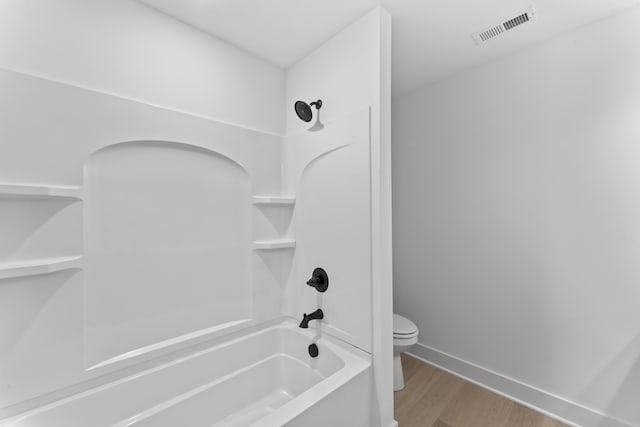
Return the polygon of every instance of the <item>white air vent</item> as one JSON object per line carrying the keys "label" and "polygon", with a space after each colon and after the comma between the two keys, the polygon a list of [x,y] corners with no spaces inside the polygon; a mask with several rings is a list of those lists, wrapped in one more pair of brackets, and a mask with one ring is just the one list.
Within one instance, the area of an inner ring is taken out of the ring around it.
{"label": "white air vent", "polygon": [[488,28],[482,31],[472,34],[472,37],[478,45],[488,41],[506,32],[526,23],[530,22],[535,19],[535,12],[533,7],[529,7],[528,9],[520,12],[514,16],[508,18],[495,25]]}

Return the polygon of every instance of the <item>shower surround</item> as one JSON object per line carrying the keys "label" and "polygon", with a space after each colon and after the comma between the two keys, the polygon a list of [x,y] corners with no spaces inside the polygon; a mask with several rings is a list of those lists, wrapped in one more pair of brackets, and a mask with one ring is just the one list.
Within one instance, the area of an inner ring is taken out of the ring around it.
{"label": "shower surround", "polygon": [[[369,402],[363,388],[369,386],[367,372],[370,366],[365,353],[356,351],[340,341],[324,338],[319,340],[323,355],[310,363],[306,348],[308,341],[314,338],[312,332],[301,332],[294,322],[282,322],[275,325],[267,325],[258,330],[249,329],[209,343],[206,348],[193,349],[174,356],[171,360],[140,372],[38,408],[5,421],[3,425],[13,426],[55,425],[68,427],[89,425],[170,427],[187,424],[191,426],[290,425],[312,425],[318,421],[332,425],[362,425],[361,413],[366,412]],[[331,409],[321,416],[311,413],[319,401],[329,396],[342,401],[342,409],[332,403]],[[123,399],[122,396],[139,396],[134,399]]]}
{"label": "shower surround", "polygon": [[[190,425],[300,425],[341,422],[325,405],[343,405],[349,425],[390,425],[390,388],[385,399],[385,350],[377,351],[384,339],[373,332],[375,324],[386,315],[372,316],[381,292],[375,285],[376,209],[379,185],[380,104],[363,98],[348,106],[330,105],[338,86],[325,89],[324,130],[312,133],[290,127],[285,136],[162,107],[28,72],[0,68],[1,107],[0,186],[0,311],[8,317],[0,328],[0,425],[166,425],[193,413]],[[380,25],[382,10],[376,9],[337,37],[358,40],[352,36]],[[329,290],[321,295],[305,284],[316,267],[324,267],[332,281]],[[325,318],[304,331],[297,327],[302,314],[320,307]],[[288,92],[296,97],[297,80],[293,68]],[[319,356],[312,359],[306,349],[311,342],[318,344]],[[119,408],[100,416],[99,407]],[[317,92],[326,81],[318,74],[317,83]]]}

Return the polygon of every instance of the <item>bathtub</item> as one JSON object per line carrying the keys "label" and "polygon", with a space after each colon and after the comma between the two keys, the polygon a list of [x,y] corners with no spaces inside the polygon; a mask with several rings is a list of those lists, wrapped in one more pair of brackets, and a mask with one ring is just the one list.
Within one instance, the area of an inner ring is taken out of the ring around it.
{"label": "bathtub", "polygon": [[[308,353],[308,346],[317,335],[314,329],[303,330],[292,320],[284,320],[279,323],[248,332],[232,335],[205,348],[185,354],[160,365],[42,406],[0,422],[1,426],[41,426],[80,427],[119,426],[154,427],[323,425],[326,421],[338,426],[368,425],[367,412],[370,370],[370,358],[368,354],[326,335],[318,338],[319,357],[311,358]],[[336,413],[336,403],[350,410],[341,415]],[[351,401],[358,395],[361,401]]]}

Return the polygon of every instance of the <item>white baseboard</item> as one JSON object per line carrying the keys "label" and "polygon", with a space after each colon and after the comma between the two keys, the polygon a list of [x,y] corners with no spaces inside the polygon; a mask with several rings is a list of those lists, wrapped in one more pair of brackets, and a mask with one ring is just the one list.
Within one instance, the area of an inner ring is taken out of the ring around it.
{"label": "white baseboard", "polygon": [[409,354],[427,363],[435,366],[528,407],[573,426],[580,427],[634,427],[629,424],[552,394],[492,371],[418,343],[411,350]]}
{"label": "white baseboard", "polygon": [[399,426],[398,422],[394,420],[390,425],[389,427],[399,427]]}

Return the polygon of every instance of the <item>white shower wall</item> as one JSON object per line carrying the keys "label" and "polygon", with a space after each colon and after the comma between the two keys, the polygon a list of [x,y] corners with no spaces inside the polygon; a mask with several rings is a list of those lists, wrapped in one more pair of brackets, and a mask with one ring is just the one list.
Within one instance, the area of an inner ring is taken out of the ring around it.
{"label": "white shower wall", "polygon": [[[3,407],[92,378],[159,354],[171,345],[191,344],[202,338],[283,316],[284,288],[251,270],[251,196],[280,192],[281,138],[128,100],[9,71],[0,71],[2,125],[0,152],[0,181],[5,185],[0,204],[14,214],[3,216],[2,230],[18,229],[11,240],[2,239],[2,271],[23,263],[44,263],[43,259],[78,256],[77,263],[57,273],[32,276],[29,270],[13,268],[0,285],[2,312],[6,318],[1,327],[3,353],[0,357],[0,401]],[[20,184],[42,185],[45,189],[72,188],[77,198],[35,196]],[[28,194],[18,198],[8,195],[19,191]]]}
{"label": "white shower wall", "polygon": [[[251,216],[249,194],[278,194],[280,187],[280,138],[284,124],[284,112],[279,108],[265,108],[255,99],[267,99],[280,106],[284,97],[284,71],[134,1],[118,0],[112,2],[63,0],[59,2],[35,1],[7,1],[0,4],[0,107],[2,122],[0,129],[0,183],[83,186],[84,165],[99,148],[128,141],[158,141],[186,143],[227,153],[255,176],[244,180],[245,191],[237,193],[229,209],[237,208],[239,199]],[[86,273],[75,268],[52,274],[5,278],[0,284],[3,321],[0,330],[1,408],[131,365],[129,360],[86,372],[87,368],[105,362],[144,346],[148,352],[157,343],[169,344],[177,337],[194,339],[215,325],[245,320],[259,321],[282,315],[283,291],[268,275],[257,269],[256,300],[245,301],[238,315],[215,321],[212,311],[216,288],[201,287],[200,293],[189,295],[188,288],[170,290],[172,265],[164,261],[144,289],[118,277],[103,277],[95,263]],[[75,258],[97,246],[91,242],[116,244],[108,229],[91,228],[103,235],[82,232],[96,217],[82,214],[100,201],[89,197],[86,204],[74,198],[0,197],[1,264],[6,275],[20,275],[26,270],[11,267],[54,257],[59,268],[61,258]],[[157,196],[168,190],[196,201],[198,188],[184,180],[182,187],[155,179]],[[243,272],[234,276],[232,268],[214,279],[238,284],[240,289],[251,286],[251,258],[246,258]],[[171,199],[156,197],[149,220],[177,219],[167,209],[173,206]],[[137,202],[132,186],[109,187],[125,201]],[[181,295],[183,315],[178,311],[159,316],[168,301]],[[143,151],[122,181],[135,178],[136,168],[150,169]],[[139,303],[146,298],[166,301],[149,312]],[[104,286],[85,287],[86,274],[99,276]],[[132,260],[146,252],[131,240],[139,255],[123,253]],[[119,320],[124,317],[138,326],[130,329]],[[92,254],[85,254],[85,268],[95,260]],[[133,273],[142,274],[155,270],[129,268]],[[184,211],[183,221],[198,219]],[[84,266],[74,259],[63,266]],[[182,244],[197,248],[196,239]],[[152,157],[163,156],[157,146]],[[223,200],[212,199],[210,209]],[[214,247],[200,249],[203,256]],[[240,124],[244,129],[222,124]],[[229,178],[220,175],[208,181]],[[138,211],[138,222],[145,217]]]}
{"label": "white shower wall", "polygon": [[[309,88],[331,105],[326,130],[313,136],[302,129],[292,130],[283,139],[285,115],[291,113],[293,103],[285,102],[285,72],[133,1],[110,2],[63,0],[54,6],[44,1],[2,3],[0,13],[0,234],[0,418],[156,363],[155,358],[189,345],[286,316],[300,317],[317,303],[327,310],[327,323],[323,331],[375,354],[379,336],[372,332],[372,322],[385,322],[385,316],[372,317],[372,304],[376,304],[372,234],[377,184],[370,178],[378,172],[382,104],[389,103],[379,95],[382,39],[389,36],[387,15],[379,8],[343,32],[350,48],[367,52],[358,61],[344,62],[343,50],[329,43],[318,50],[325,63],[353,73],[354,81],[366,82],[348,102],[333,97],[344,83]],[[325,264],[333,281],[324,301],[305,283],[313,267]],[[390,391],[384,403],[370,395],[373,419],[392,420]],[[390,364],[379,369],[379,378],[390,377]],[[306,92],[291,90],[291,96],[310,101]],[[325,217],[313,208],[319,200],[327,210]],[[297,78],[289,78],[289,88],[296,88]]]}
{"label": "white shower wall", "polygon": [[[311,312],[319,306],[324,312],[322,331],[332,334],[370,353],[372,349],[371,338],[371,226],[370,211],[371,197],[369,128],[370,112],[368,108],[325,125],[325,131],[311,133],[307,132],[286,138],[284,147],[285,183],[286,192],[298,195],[295,212],[296,248],[294,255],[294,268],[289,285],[292,293],[292,316],[299,317],[305,312]],[[319,294],[304,284],[316,267],[322,267],[327,272],[330,282],[329,288],[325,293]]]}

